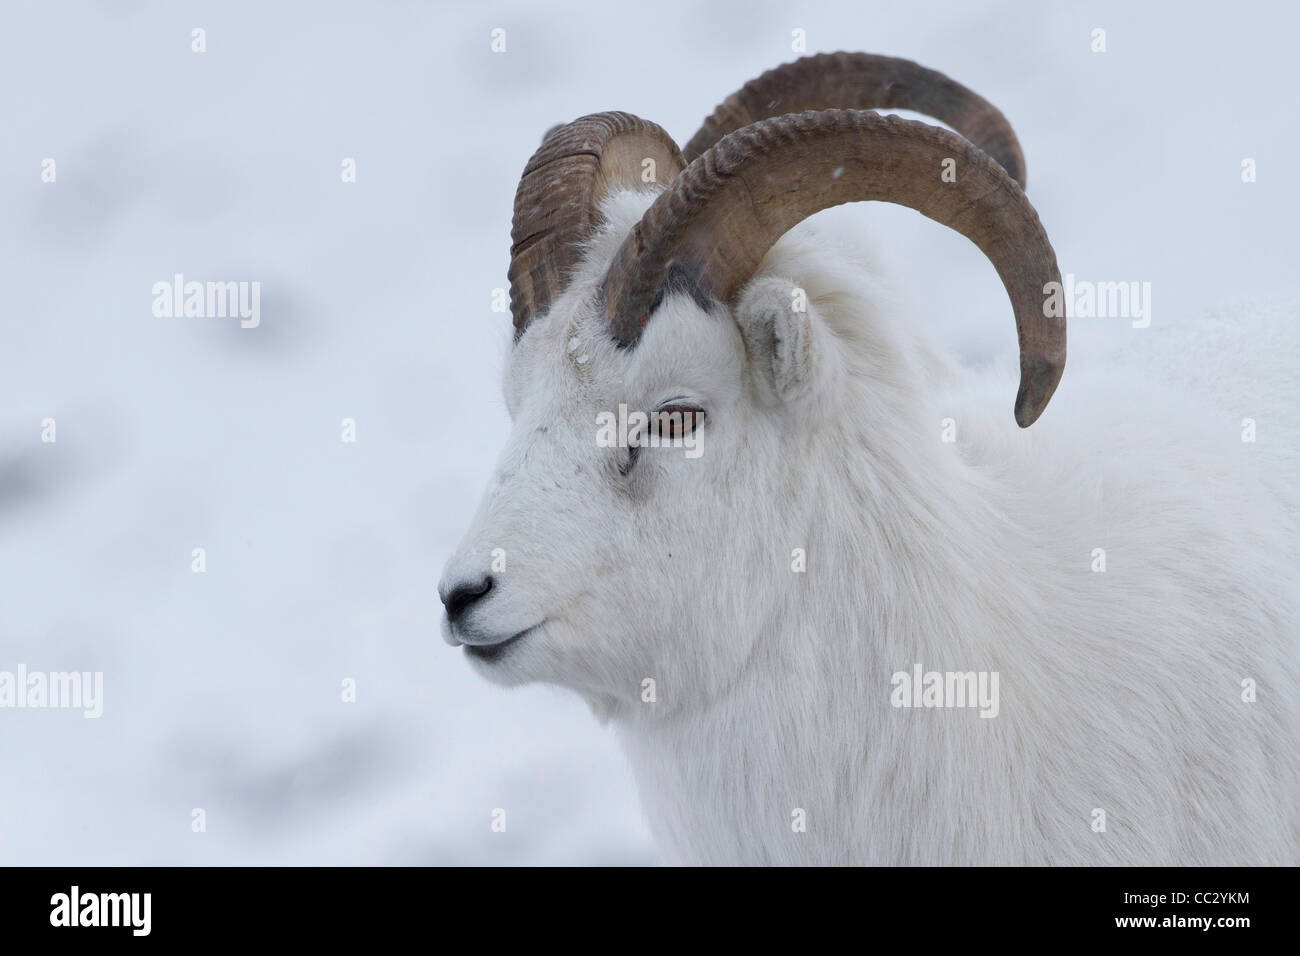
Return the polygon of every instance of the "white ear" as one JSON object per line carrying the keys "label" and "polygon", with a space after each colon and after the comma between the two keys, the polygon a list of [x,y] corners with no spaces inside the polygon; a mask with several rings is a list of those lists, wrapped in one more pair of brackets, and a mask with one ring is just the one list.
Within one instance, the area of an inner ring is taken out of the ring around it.
{"label": "white ear", "polygon": [[804,404],[832,394],[840,371],[840,357],[831,333],[817,316],[805,290],[790,280],[766,276],[752,280],[736,303],[735,316],[743,336],[753,377],[761,397],[766,404]]}

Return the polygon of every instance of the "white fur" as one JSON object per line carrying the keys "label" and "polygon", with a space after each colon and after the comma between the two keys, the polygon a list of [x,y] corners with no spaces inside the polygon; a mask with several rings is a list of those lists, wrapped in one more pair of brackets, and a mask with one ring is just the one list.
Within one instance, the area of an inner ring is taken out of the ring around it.
{"label": "white fur", "polygon": [[[1296,311],[1240,310],[1141,334],[1118,355],[1072,353],[1062,385],[1039,423],[1024,431],[1013,424],[1014,361],[981,371],[958,368],[927,339],[926,323],[901,317],[861,256],[807,224],[781,239],[734,308],[705,313],[686,296],[669,297],[634,350],[615,349],[595,312],[595,291],[605,266],[652,196],[625,192],[606,203],[607,224],[567,292],[512,350],[506,388],[514,430],[470,532],[444,574],[444,588],[488,571],[494,548],[504,549],[506,570],[449,639],[482,644],[542,624],[479,671],[504,684],[543,680],[574,688],[622,735],[653,830],[668,859],[684,863],[1044,864],[1300,864],[1297,669],[1300,467],[1295,361],[1300,351]],[[617,474],[617,450],[596,447],[596,415],[626,402],[634,410],[685,395],[708,410],[702,456],[690,461],[677,449],[646,449],[629,476]],[[970,709],[901,709],[890,706],[891,675],[920,663],[927,670],[999,672],[1000,714],[986,720]],[[808,290],[808,313],[790,310],[793,286]],[[1258,441],[1242,443],[1241,419],[1257,420]],[[942,419],[956,421],[956,443],[941,442]],[[807,573],[791,571],[793,549],[806,550]],[[1093,549],[1105,548],[1107,571],[1093,572]],[[1242,701],[1245,678],[1257,682],[1257,701]],[[643,702],[644,680],[654,680],[656,702]],[[1093,831],[1094,810],[1105,810],[1106,831]]]}

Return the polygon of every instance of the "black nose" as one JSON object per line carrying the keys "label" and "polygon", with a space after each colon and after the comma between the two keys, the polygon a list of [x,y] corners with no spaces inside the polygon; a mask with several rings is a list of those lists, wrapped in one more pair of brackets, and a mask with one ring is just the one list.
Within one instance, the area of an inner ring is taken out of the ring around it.
{"label": "black nose", "polygon": [[451,590],[443,600],[447,616],[451,623],[456,623],[473,604],[485,596],[493,589],[493,579],[489,574],[479,581],[472,583],[462,583]]}

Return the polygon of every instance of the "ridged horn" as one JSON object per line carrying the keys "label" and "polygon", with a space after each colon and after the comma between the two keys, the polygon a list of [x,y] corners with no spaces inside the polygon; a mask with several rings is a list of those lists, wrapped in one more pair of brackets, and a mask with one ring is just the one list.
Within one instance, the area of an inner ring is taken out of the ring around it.
{"label": "ridged horn", "polygon": [[[603,281],[604,306],[612,335],[623,346],[635,344],[664,292],[669,270],[705,295],[729,303],[756,271],[767,252],[786,231],[820,210],[852,201],[885,201],[909,207],[969,238],[991,260],[1011,299],[1019,338],[1021,379],[1015,406],[1016,421],[1025,428],[1038,418],[1057,386],[1065,364],[1065,319],[1045,315],[1046,284],[1061,281],[1054,252],[1036,213],[1021,188],[991,156],[958,135],[935,126],[868,111],[828,110],[762,120],[727,135],[681,173],[649,208],[616,253]],[[945,160],[955,160],[955,182],[944,181]]]}
{"label": "ridged horn", "polygon": [[511,306],[516,341],[534,317],[547,310],[566,285],[579,256],[579,246],[599,220],[599,201],[612,190],[643,185],[644,159],[654,160],[654,180],[661,184],[669,182],[686,166],[676,144],[660,126],[626,113],[604,111],[552,128],[524,168],[515,196],[509,277]]}
{"label": "ridged horn", "polygon": [[689,164],[725,135],[764,119],[808,110],[847,109],[903,109],[921,113],[946,123],[995,159],[1025,189],[1026,175],[1024,156],[1010,124],[994,105],[945,75],[908,60],[871,54],[838,52],[805,57],[767,71],[724,100],[687,144],[682,153]]}

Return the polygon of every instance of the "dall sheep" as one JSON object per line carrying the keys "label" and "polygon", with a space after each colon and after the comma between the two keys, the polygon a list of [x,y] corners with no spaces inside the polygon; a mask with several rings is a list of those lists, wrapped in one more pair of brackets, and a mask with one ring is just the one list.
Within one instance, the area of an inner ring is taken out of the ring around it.
{"label": "dall sheep", "polygon": [[[526,167],[516,197],[511,273],[515,334],[504,387],[513,430],[469,532],[443,572],[444,634],[486,678],[507,686],[541,680],[575,689],[622,737],[652,830],[668,861],[691,864],[1300,864],[1297,636],[1300,625],[1300,466],[1294,362],[1300,348],[1294,314],[1260,310],[1153,328],[1140,345],[1075,369],[1040,426],[1023,432],[1004,415],[1012,368],[961,369],[920,328],[894,314],[867,257],[801,222],[827,206],[866,199],[904,204],[970,238],[994,264],[1012,301],[1021,348],[1015,422],[1029,427],[1052,399],[1065,362],[1065,321],[1045,301],[1059,274],[1051,244],[1023,190],[1024,162],[1012,129],[992,105],[942,75],[892,58],[842,53],[808,58],[767,73],[724,102],[682,153],[662,128],[624,113],[593,114],[551,131]],[[598,428],[621,408],[645,411],[625,448],[598,441]],[[957,131],[874,112],[889,107],[932,115]],[[696,438],[699,455],[644,444],[656,426],[664,444]],[[1258,441],[1242,441],[1242,418],[1258,423]]]}

